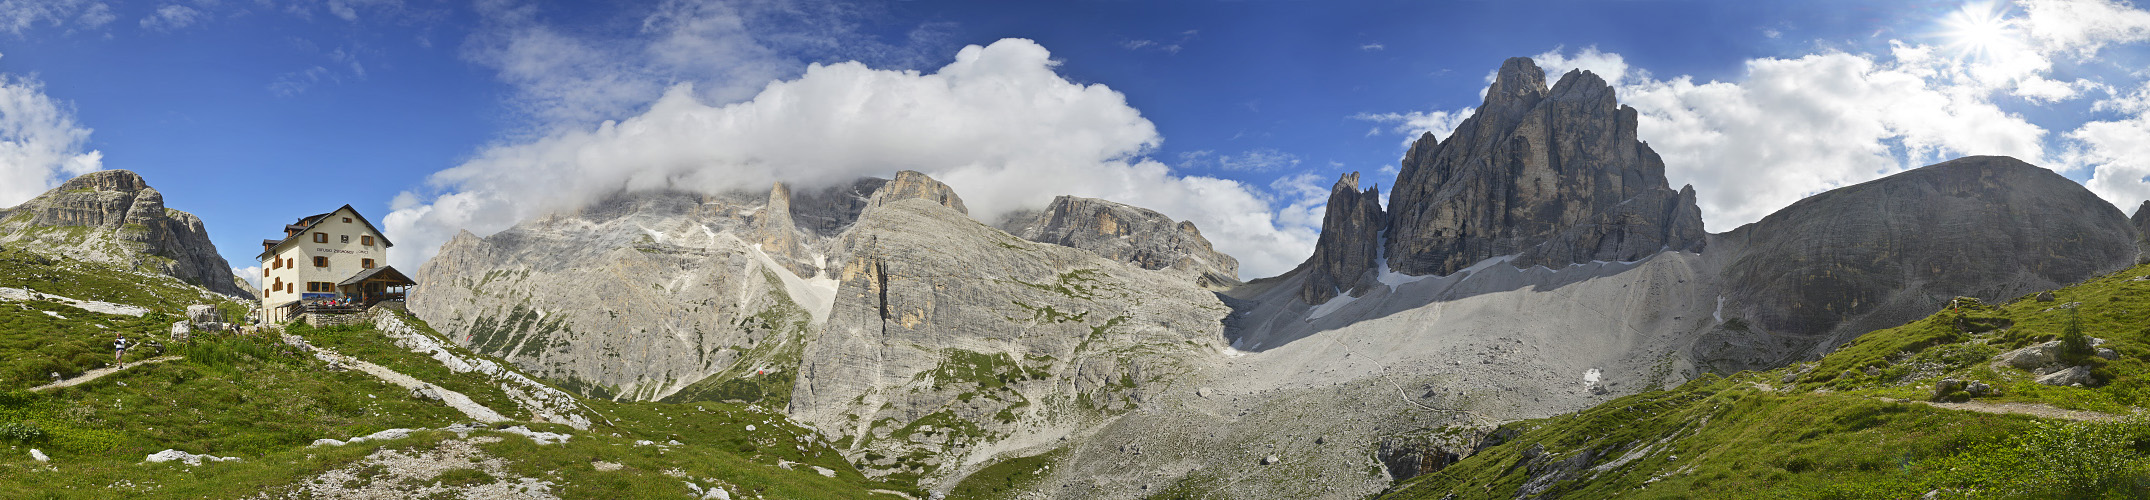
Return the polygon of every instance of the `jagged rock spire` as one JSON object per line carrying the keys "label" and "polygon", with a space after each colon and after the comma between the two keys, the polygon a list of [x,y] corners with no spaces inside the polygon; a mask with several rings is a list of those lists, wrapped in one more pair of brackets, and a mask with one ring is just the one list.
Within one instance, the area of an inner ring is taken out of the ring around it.
{"label": "jagged rock spire", "polygon": [[1342,176],[1332,188],[1323,222],[1323,228],[1313,255],[1302,267],[1307,274],[1298,296],[1308,304],[1320,304],[1344,292],[1355,296],[1362,292],[1361,283],[1371,283],[1371,274],[1379,257],[1379,234],[1387,219],[1381,206],[1378,187],[1358,190],[1359,172],[1353,172]]}
{"label": "jagged rock spire", "polygon": [[1692,189],[1674,191],[1668,187],[1661,158],[1636,137],[1637,111],[1617,103],[1613,89],[1594,73],[1577,69],[1566,74],[1548,90],[1541,70],[1528,58],[1511,58],[1504,63],[1480,108],[1443,142],[1429,134],[1421,137],[1404,158],[1388,212],[1386,250],[1392,270],[1418,275],[1452,273],[1486,258],[1517,254],[1516,266],[1546,265],[1554,267],[1595,260],[1636,260],[1666,249],[1700,251],[1705,236]]}

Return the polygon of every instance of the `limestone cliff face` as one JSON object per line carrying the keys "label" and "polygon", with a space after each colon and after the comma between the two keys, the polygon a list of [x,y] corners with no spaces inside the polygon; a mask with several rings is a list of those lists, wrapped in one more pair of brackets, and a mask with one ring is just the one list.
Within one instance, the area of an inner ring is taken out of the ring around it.
{"label": "limestone cliff face", "polygon": [[866,210],[906,199],[924,199],[949,208],[959,213],[968,215],[967,209],[960,198],[950,187],[920,172],[905,170],[898,172],[894,179],[888,182],[875,191],[867,204]]}
{"label": "limestone cliff face", "polygon": [[[2006,157],[1974,155],[1811,196],[1753,223],[1716,237],[1730,253],[1721,278],[1726,299],[1722,317],[1743,319],[1746,328],[1764,330],[1773,341],[1827,349],[1860,333],[1893,326],[1931,314],[1954,296],[1971,296],[1994,302],[2054,288],[2127,266],[2136,259],[2135,230],[2119,210],[2076,183],[2049,170]],[[1732,344],[1762,332],[1727,333]],[[1707,355],[1739,361],[1735,354]],[[1758,353],[1753,362],[1775,361]]]}
{"label": "limestone cliff face", "polygon": [[1078,249],[1021,240],[930,200],[907,198],[869,210],[842,239],[846,261],[827,326],[803,353],[801,375],[793,391],[789,414],[849,442],[847,453],[871,477],[918,473],[927,485],[965,473],[997,454],[1045,445],[1128,411],[1144,398],[1188,372],[1181,360],[1221,352],[1221,320],[1229,311],[1214,295],[1173,274],[1154,272]]}
{"label": "limestone cliff face", "polygon": [[1191,221],[1176,221],[1155,211],[1099,199],[1060,195],[1044,211],[1012,233],[1028,240],[1087,250],[1109,259],[1135,264],[1143,269],[1158,270],[1168,269],[1191,275],[1203,287],[1222,288],[1239,284],[1236,259],[1216,251]]}
{"label": "limestone cliff face", "polygon": [[125,170],[106,170],[83,175],[18,206],[0,211],[0,245],[56,256],[101,263],[174,277],[212,291],[251,299],[255,295],[237,285],[229,263],[218,254],[201,220],[189,213],[164,207],[162,194],[150,186],[137,173]]}
{"label": "limestone cliff face", "polygon": [[798,276],[813,277],[819,270],[810,252],[802,243],[790,210],[792,194],[783,183],[776,183],[769,194],[764,208],[755,223],[755,235],[761,250]]}
{"label": "limestone cliff face", "polygon": [[[674,192],[623,194],[575,212],[542,217],[483,238],[460,233],[419,270],[409,304],[411,311],[474,351],[499,357],[587,396],[648,400],[668,397],[714,374],[761,369],[762,376],[789,379],[796,371],[780,365],[786,352],[796,353],[808,329],[826,313],[826,292],[835,282],[803,277],[793,270],[799,262],[767,251],[789,225],[768,213],[786,210],[754,195],[707,196]],[[739,394],[735,399],[755,401],[768,394]],[[795,244],[812,239],[807,235],[792,235]]]}
{"label": "limestone cliff face", "polygon": [[2129,219],[2137,234],[2137,246],[2139,254],[2136,263],[2150,263],[2150,200],[2146,200]]}
{"label": "limestone cliff face", "polygon": [[890,181],[880,178],[865,177],[819,189],[804,189],[794,193],[789,207],[795,225],[813,235],[823,237],[834,237],[852,224],[870,202],[873,195]]}
{"label": "limestone cliff face", "polygon": [[1339,295],[1356,291],[1365,283],[1372,283],[1372,273],[1378,270],[1380,232],[1386,221],[1386,215],[1381,207],[1378,187],[1358,190],[1359,174],[1355,172],[1342,176],[1332,188],[1323,222],[1323,228],[1314,253],[1299,270],[1307,275],[1299,292],[1299,299],[1308,304],[1321,304]]}
{"label": "limestone cliff face", "polygon": [[1449,274],[1489,257],[1517,255],[1513,265],[1558,267],[1592,261],[1632,261],[1665,250],[1699,251],[1706,239],[1692,189],[1670,190],[1660,157],[1636,138],[1637,111],[1617,103],[1613,89],[1595,74],[1579,70],[1568,73],[1548,90],[1542,71],[1527,57],[1506,60],[1476,114],[1462,123],[1445,143],[1425,135],[1406,153],[1391,201],[1385,247],[1392,269],[1413,275]]}

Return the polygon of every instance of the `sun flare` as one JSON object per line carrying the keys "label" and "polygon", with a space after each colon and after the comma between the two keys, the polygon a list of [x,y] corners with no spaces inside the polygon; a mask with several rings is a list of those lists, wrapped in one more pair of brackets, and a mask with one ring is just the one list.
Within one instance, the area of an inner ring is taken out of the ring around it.
{"label": "sun flare", "polygon": [[2018,31],[2014,20],[2007,17],[2006,9],[1989,3],[1978,2],[1967,4],[1940,20],[1940,35],[1947,41],[1947,45],[1957,51],[1962,58],[1984,58],[2019,44]]}

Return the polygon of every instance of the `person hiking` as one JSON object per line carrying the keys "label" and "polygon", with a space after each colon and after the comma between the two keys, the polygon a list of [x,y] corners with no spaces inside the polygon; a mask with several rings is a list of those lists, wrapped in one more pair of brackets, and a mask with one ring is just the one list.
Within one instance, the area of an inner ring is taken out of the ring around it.
{"label": "person hiking", "polygon": [[117,338],[114,343],[115,351],[115,364],[120,365],[124,365],[123,357],[130,344],[124,334],[118,334]]}

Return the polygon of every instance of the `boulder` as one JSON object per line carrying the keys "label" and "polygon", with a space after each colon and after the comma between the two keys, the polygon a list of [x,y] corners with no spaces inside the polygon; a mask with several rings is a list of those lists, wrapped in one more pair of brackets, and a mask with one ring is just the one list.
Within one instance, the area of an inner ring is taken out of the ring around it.
{"label": "boulder", "polygon": [[2051,290],[2047,291],[2042,291],[2036,295],[2035,300],[2039,302],[2052,302],[2056,300],[2055,294]]}
{"label": "boulder", "polygon": [[191,329],[186,321],[180,321],[173,324],[170,330],[170,338],[175,342],[187,342],[191,336]]}
{"label": "boulder", "polygon": [[2061,346],[2061,341],[2050,341],[1999,354],[1996,359],[2003,365],[2037,373],[2043,373],[2058,363]]}
{"label": "boulder", "polygon": [[214,305],[197,304],[199,305],[191,305],[186,308],[186,315],[188,322],[197,326],[202,324],[220,322],[221,318]]}
{"label": "boulder", "polygon": [[2089,367],[2085,366],[2072,366],[2037,378],[2036,383],[2052,386],[2088,386],[2095,382]]}

